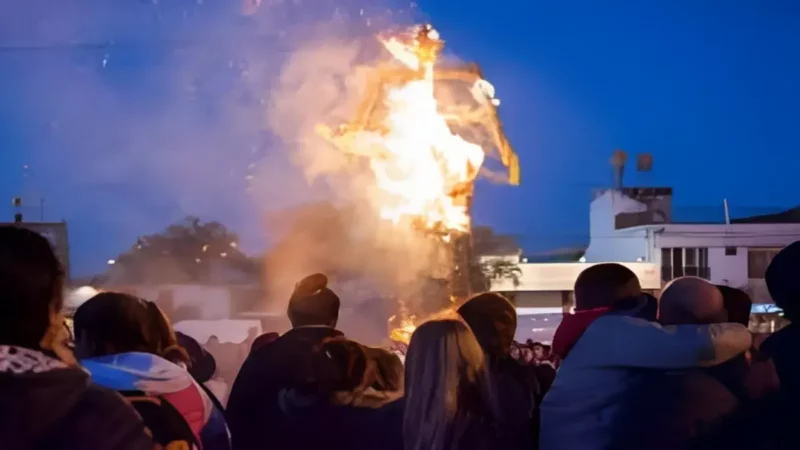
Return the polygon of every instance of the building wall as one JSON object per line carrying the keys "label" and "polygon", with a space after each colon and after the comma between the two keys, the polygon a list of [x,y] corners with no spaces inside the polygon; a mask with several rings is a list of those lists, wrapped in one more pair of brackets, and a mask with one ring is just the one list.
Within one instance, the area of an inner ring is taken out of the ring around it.
{"label": "building wall", "polygon": [[735,255],[726,255],[726,248],[722,247],[711,247],[708,251],[708,263],[710,270],[710,281],[715,284],[727,285],[734,287],[745,287],[748,283],[748,268],[747,247],[738,247]]}
{"label": "building wall", "polygon": [[[593,264],[587,263],[519,263],[521,273],[518,286],[514,286],[511,280],[505,279],[492,280],[491,290],[501,292],[551,291],[549,292],[572,291],[576,279],[581,272]],[[660,289],[661,285],[660,269],[656,264],[633,262],[621,262],[639,277],[643,289]]]}
{"label": "building wall", "polygon": [[586,262],[628,261],[634,262],[641,258],[647,258],[647,229],[638,227],[633,229],[615,230],[615,217],[618,213],[627,212],[639,212],[647,210],[645,205],[610,189],[593,201],[590,206],[590,243],[584,255]]}
{"label": "building wall", "polygon": [[729,225],[721,224],[668,224],[648,227],[663,230],[655,233],[656,247],[661,248],[688,247],[704,247],[708,248],[719,247],[723,248],[727,246],[746,247],[781,248],[795,241],[800,239],[800,224],[733,224]]}

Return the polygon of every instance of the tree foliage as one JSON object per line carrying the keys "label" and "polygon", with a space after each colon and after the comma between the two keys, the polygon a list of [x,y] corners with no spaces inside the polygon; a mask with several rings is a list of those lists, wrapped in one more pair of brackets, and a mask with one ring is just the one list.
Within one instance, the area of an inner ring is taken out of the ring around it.
{"label": "tree foliage", "polygon": [[202,222],[198,217],[188,216],[180,221],[169,226],[161,232],[140,237],[130,249],[118,257],[110,272],[111,282],[138,283],[193,283],[217,281],[212,279],[217,271],[232,271],[248,274],[256,274],[257,270],[253,261],[239,250],[239,237],[219,222]]}
{"label": "tree foliage", "polygon": [[497,258],[495,259],[488,259],[481,261],[475,260],[470,269],[470,277],[471,287],[474,293],[483,292],[491,289],[493,280],[510,280],[512,284],[515,288],[519,287],[521,281],[522,271],[517,263],[506,259]]}

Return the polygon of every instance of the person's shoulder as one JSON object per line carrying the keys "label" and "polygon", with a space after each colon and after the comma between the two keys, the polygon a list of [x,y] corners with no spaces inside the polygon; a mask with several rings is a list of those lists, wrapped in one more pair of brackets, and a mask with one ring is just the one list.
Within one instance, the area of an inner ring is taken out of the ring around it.
{"label": "person's shoulder", "polygon": [[153,443],[148,435],[140,417],[130,405],[116,392],[90,383],[81,395],[74,406],[64,419],[59,427],[60,431],[52,437],[62,443],[69,443],[65,446],[56,444],[53,448],[89,448],[101,450],[126,450],[153,449]]}

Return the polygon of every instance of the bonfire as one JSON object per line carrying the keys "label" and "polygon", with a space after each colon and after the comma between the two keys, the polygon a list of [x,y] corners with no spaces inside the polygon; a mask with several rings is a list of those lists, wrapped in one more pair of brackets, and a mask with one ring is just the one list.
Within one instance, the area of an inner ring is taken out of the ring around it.
{"label": "bonfire", "polygon": [[[476,65],[438,66],[444,44],[435,28],[429,25],[421,25],[396,33],[380,35],[378,39],[392,58],[392,62],[376,68],[365,99],[352,122],[334,128],[319,126],[317,131],[341,151],[367,159],[376,182],[375,199],[381,218],[399,225],[408,225],[448,242],[460,234],[469,233],[471,228],[470,203],[476,178],[486,170],[484,163],[488,155],[495,154],[508,170],[507,181],[514,185],[519,183],[518,159],[506,139],[496,113],[499,102],[494,96],[494,87],[484,79]],[[437,83],[455,81],[468,85],[473,101],[468,105],[458,104],[442,105],[434,94]],[[399,322],[391,333],[391,339],[407,343],[416,326],[416,318],[401,306]],[[483,127],[489,137],[488,142],[472,142],[452,130],[466,127]]]}

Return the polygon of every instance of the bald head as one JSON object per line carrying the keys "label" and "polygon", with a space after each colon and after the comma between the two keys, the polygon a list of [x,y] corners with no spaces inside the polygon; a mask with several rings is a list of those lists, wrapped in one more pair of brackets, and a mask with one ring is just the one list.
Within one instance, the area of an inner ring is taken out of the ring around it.
{"label": "bald head", "polygon": [[674,280],[666,286],[660,298],[659,321],[663,324],[705,324],[727,322],[727,316],[722,295],[717,287],[703,279],[694,277],[683,277]]}

